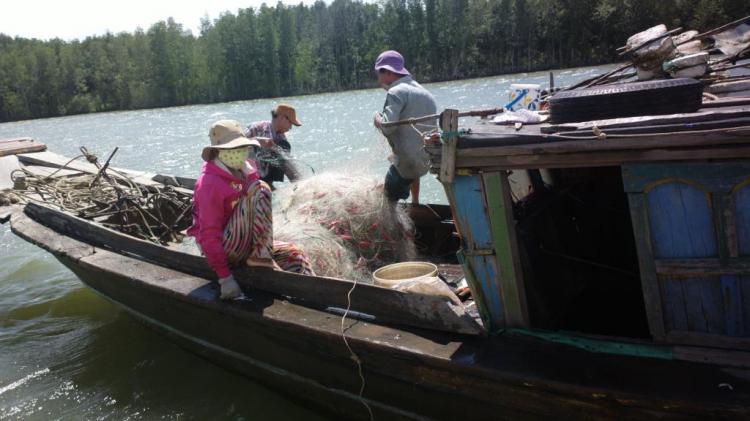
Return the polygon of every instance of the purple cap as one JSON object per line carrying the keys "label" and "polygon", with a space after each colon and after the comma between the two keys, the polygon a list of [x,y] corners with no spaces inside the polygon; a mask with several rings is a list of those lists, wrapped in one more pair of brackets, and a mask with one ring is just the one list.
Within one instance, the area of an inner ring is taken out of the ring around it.
{"label": "purple cap", "polygon": [[406,75],[410,75],[409,71],[404,67],[404,60],[401,54],[394,50],[389,50],[380,54],[376,61],[375,66],[375,70],[385,69],[397,74]]}

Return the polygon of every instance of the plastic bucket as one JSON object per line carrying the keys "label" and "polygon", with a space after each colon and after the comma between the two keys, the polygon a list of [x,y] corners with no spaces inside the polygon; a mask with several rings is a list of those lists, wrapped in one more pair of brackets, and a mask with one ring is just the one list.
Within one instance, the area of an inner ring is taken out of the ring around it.
{"label": "plastic bucket", "polygon": [[387,287],[391,287],[403,282],[412,281],[434,276],[437,276],[437,266],[431,263],[425,262],[402,262],[385,266],[376,270],[373,275],[375,285]]}
{"label": "plastic bucket", "polygon": [[512,111],[516,111],[520,109],[537,110],[539,106],[540,96],[540,85],[536,84],[512,84],[510,88],[509,100],[505,107],[505,109]]}

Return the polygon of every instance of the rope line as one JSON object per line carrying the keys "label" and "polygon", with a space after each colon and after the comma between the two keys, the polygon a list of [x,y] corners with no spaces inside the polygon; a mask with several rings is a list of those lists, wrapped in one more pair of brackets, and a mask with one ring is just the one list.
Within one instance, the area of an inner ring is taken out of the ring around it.
{"label": "rope line", "polygon": [[362,372],[362,364],[361,360],[355,352],[351,348],[346,338],[345,329],[344,324],[351,306],[351,294],[357,286],[357,280],[355,279],[352,287],[347,295],[348,304],[341,321],[341,327],[342,337],[346,346],[350,353],[350,358],[358,365],[358,373],[361,380],[361,387],[358,396],[360,401],[368,410],[371,420],[374,421],[374,417],[371,408],[364,400],[362,396],[365,388],[365,379]]}

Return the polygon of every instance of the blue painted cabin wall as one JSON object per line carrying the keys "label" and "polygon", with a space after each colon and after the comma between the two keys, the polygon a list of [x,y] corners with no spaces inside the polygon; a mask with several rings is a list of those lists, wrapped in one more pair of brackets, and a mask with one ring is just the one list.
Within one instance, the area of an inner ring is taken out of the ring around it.
{"label": "blue painted cabin wall", "polygon": [[[646,282],[657,282],[661,300],[664,324],[667,331],[694,332],[734,337],[748,336],[750,321],[750,273],[737,275],[736,264],[731,271],[728,267],[739,261],[739,257],[750,257],[750,183],[750,165],[742,163],[708,163],[704,164],[651,164],[622,166],[625,190],[631,195],[644,195],[651,246],[651,251],[638,250],[641,254],[650,253],[655,263],[663,259],[706,259],[726,267],[725,273],[720,269],[701,275],[659,275],[655,273],[642,273]],[[731,205],[722,207],[723,200]]]}

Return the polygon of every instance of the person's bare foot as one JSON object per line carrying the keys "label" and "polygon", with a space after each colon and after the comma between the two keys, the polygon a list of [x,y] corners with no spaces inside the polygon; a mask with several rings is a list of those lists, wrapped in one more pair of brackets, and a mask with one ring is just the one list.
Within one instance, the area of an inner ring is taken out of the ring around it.
{"label": "person's bare foot", "polygon": [[260,267],[272,269],[277,270],[278,266],[274,260],[269,258],[259,258],[249,257],[246,261],[246,265],[250,267]]}

